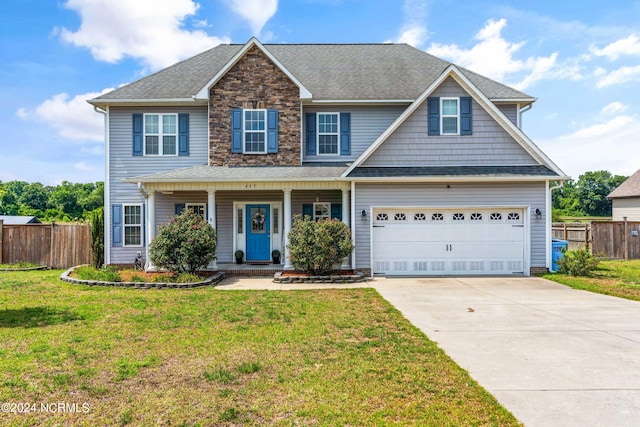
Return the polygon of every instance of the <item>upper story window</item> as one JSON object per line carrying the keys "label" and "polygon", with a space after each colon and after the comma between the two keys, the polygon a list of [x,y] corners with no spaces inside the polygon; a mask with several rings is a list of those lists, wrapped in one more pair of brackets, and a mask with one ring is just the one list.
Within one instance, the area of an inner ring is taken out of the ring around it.
{"label": "upper story window", "polygon": [[231,111],[231,153],[255,154],[278,153],[278,110],[272,109],[242,109],[238,108]]}
{"label": "upper story window", "polygon": [[443,135],[472,135],[472,97],[429,97],[427,102],[428,114],[428,135],[432,136]]}
{"label": "upper story window", "polygon": [[318,140],[317,153],[321,155],[326,154],[335,155],[339,154],[339,113],[318,113]]}
{"label": "upper story window", "polygon": [[137,113],[132,115],[133,119],[132,128],[133,152],[133,156],[189,156],[189,114],[185,113],[169,113],[165,114],[155,113]]}
{"label": "upper story window", "polygon": [[144,149],[145,155],[177,155],[177,136],[178,132],[177,119],[177,114],[144,114]]}
{"label": "upper story window", "polygon": [[244,153],[266,153],[266,110],[262,109],[258,110],[244,109],[244,130],[243,134],[244,140]]}
{"label": "upper story window", "polygon": [[305,114],[306,133],[305,148],[305,155],[310,156],[322,155],[325,156],[340,156],[351,155],[351,112],[309,112]]}
{"label": "upper story window", "polygon": [[459,126],[458,124],[459,120],[458,98],[441,98],[441,124],[442,134],[446,134],[457,135]]}

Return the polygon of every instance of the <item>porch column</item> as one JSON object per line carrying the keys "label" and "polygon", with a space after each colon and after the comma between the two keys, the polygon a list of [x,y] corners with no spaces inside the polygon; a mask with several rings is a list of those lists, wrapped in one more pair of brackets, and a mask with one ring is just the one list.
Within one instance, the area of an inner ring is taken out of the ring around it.
{"label": "porch column", "polygon": [[[215,196],[216,190],[209,189],[207,192],[207,200],[208,222],[217,232],[216,223],[216,215]],[[208,264],[208,269],[213,270],[217,270],[217,261],[215,258]],[[217,254],[217,248],[216,250],[216,256]]]}
{"label": "porch column", "polygon": [[[340,191],[342,191],[342,222],[349,227],[350,225],[350,203],[349,190],[344,188]],[[341,269],[346,270],[350,270],[351,268],[350,261],[349,263],[350,257],[346,256],[342,262]]]}
{"label": "porch column", "polygon": [[152,191],[148,191],[147,203],[146,222],[146,231],[147,229],[145,247],[146,271],[155,271],[156,269],[155,265],[151,262],[149,248],[151,243],[155,236],[155,222],[156,224],[155,215],[155,191],[151,190]]}
{"label": "porch column", "polygon": [[283,189],[284,195],[284,202],[283,206],[284,210],[284,246],[283,251],[285,258],[285,262],[284,269],[289,270],[293,269],[290,260],[289,256],[288,243],[288,235],[291,229],[292,225],[291,195],[291,189]]}

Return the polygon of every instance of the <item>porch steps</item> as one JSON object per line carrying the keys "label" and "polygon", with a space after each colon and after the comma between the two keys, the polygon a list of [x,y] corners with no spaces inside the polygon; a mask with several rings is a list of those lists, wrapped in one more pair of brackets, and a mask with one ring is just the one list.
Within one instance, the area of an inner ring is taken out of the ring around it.
{"label": "porch steps", "polygon": [[275,273],[284,271],[284,265],[280,264],[269,264],[265,265],[247,264],[233,264],[218,264],[218,272],[224,272],[227,277],[237,276],[266,277],[274,277]]}

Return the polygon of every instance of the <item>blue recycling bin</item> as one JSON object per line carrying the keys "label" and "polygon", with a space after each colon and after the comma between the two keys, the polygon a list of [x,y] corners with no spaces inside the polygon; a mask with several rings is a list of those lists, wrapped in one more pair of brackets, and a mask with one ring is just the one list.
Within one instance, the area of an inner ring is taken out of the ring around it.
{"label": "blue recycling bin", "polygon": [[552,271],[557,271],[558,269],[557,261],[563,258],[564,252],[568,247],[569,242],[567,240],[563,240],[554,238],[552,240]]}

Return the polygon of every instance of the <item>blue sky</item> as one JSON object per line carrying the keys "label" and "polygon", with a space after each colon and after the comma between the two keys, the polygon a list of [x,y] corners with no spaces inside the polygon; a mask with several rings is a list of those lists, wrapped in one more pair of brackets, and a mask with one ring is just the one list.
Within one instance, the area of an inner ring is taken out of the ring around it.
{"label": "blue sky", "polygon": [[62,181],[89,182],[104,180],[103,118],[84,101],[221,43],[244,43],[254,34],[262,43],[363,43],[400,42],[409,44],[521,90],[539,99],[523,117],[523,130],[574,180],[583,172],[604,169],[620,175],[630,175],[640,167],[640,1],[554,0],[523,1],[413,0],[197,0],[4,0],[0,23],[0,127],[0,179],[58,184]]}

